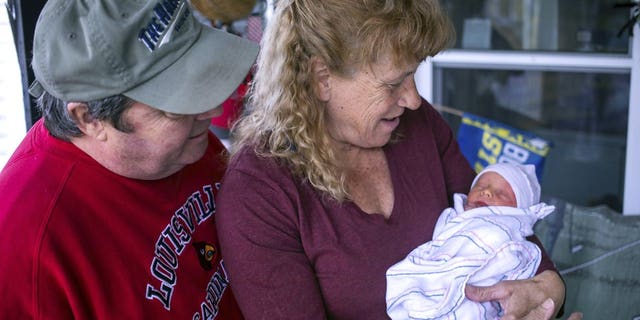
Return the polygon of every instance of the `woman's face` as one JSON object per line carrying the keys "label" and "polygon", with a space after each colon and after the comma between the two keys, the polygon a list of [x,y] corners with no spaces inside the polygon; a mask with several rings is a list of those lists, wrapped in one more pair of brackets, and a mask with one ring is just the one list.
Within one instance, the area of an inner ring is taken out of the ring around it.
{"label": "woman's face", "polygon": [[482,174],[471,189],[467,197],[467,210],[474,208],[488,206],[507,206],[516,207],[517,205],[516,197],[509,183],[499,174],[495,172],[490,171]]}
{"label": "woman's face", "polygon": [[329,94],[327,98],[327,129],[331,138],[340,145],[346,147],[369,148],[381,147],[388,143],[394,130],[399,124],[399,118],[407,108],[415,110],[422,104],[415,85],[414,76],[418,63],[399,68],[393,65],[386,58],[386,62],[380,63],[371,68],[364,68],[360,70],[351,78],[346,78],[334,75],[329,75]]}

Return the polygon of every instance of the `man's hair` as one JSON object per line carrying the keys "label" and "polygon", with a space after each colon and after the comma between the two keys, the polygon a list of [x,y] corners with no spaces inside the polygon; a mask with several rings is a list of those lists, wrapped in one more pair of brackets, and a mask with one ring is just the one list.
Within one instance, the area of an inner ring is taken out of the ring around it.
{"label": "man's hair", "polygon": [[433,56],[453,43],[456,35],[450,21],[439,5],[437,0],[402,1],[380,0],[281,0],[263,35],[256,74],[251,89],[246,114],[241,117],[232,131],[234,142],[232,153],[236,152],[244,145],[253,145],[259,155],[275,157],[285,162],[295,175],[306,180],[315,187],[339,201],[349,198],[342,172],[330,143],[326,128],[324,103],[319,100],[314,92],[315,80],[311,64],[312,58],[317,58],[326,63],[331,73],[349,78],[357,71],[380,62],[383,58],[390,57],[394,66],[400,67],[419,62],[429,56]]}
{"label": "man's hair", "polygon": [[[68,141],[73,137],[79,137],[83,135],[75,122],[69,114],[67,110],[67,106],[68,102],[57,98],[45,91],[37,100],[38,107],[42,114],[45,126],[52,135],[63,140]],[[133,128],[122,118],[123,114],[135,101],[123,95],[117,95],[109,97],[81,103],[87,104],[88,114],[91,118],[98,120],[104,120],[112,125],[118,130],[124,132],[132,132]]]}

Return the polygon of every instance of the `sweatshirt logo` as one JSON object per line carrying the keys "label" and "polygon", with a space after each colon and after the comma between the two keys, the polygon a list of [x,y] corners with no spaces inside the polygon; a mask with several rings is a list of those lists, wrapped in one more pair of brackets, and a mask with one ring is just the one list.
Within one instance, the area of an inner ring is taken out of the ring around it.
{"label": "sweatshirt logo", "polygon": [[[166,310],[170,310],[174,289],[178,282],[177,271],[179,267],[179,256],[194,242],[193,235],[197,227],[213,216],[216,210],[213,189],[212,185],[205,185],[201,191],[194,192],[179,209],[175,211],[170,221],[160,234],[155,245],[155,251],[150,267],[150,273],[155,280],[147,283],[146,292],[146,298],[150,300],[155,299],[162,303]],[[202,244],[204,262],[209,257],[213,260],[216,250],[212,245]]]}
{"label": "sweatshirt logo", "polygon": [[213,267],[212,262],[217,252],[215,246],[209,243],[205,242],[194,242],[193,245],[197,253],[198,258],[200,264],[204,270],[211,270]]}

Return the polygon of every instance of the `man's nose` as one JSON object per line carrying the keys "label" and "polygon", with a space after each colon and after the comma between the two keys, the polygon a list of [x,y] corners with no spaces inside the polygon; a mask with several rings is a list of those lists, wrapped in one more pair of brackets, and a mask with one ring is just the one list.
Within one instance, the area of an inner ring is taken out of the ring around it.
{"label": "man's nose", "polygon": [[220,106],[214,108],[201,113],[196,115],[196,119],[201,120],[210,119],[221,115],[224,109]]}

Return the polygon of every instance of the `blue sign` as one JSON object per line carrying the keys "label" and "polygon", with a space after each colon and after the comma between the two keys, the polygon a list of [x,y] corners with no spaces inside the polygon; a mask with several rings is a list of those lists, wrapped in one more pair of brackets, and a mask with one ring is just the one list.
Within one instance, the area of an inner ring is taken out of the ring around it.
{"label": "blue sign", "polygon": [[492,120],[468,113],[463,113],[461,124],[457,134],[457,140],[463,153],[475,171],[479,172],[487,166],[496,163],[534,164],[536,168],[536,176],[541,181],[545,158],[549,153],[551,146],[550,142],[535,135]]}

